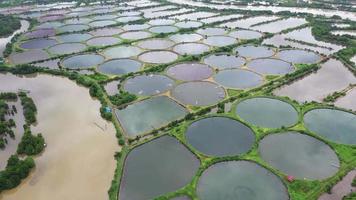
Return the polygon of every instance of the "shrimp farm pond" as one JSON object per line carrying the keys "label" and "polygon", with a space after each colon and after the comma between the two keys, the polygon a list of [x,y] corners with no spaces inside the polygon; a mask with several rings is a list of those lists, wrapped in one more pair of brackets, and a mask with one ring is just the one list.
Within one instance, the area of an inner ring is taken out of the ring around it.
{"label": "shrimp farm pond", "polygon": [[5,0],[0,2],[0,200],[238,200],[356,200],[356,34],[356,5],[355,1],[325,0],[203,0]]}

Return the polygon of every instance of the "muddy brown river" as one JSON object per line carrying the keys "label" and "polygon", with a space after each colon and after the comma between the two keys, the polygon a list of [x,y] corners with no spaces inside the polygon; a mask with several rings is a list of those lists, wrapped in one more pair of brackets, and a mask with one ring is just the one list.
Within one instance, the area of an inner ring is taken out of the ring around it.
{"label": "muddy brown river", "polygon": [[[114,174],[115,166],[114,153],[119,150],[113,125],[108,123],[101,118],[99,113],[100,103],[90,97],[88,90],[65,78],[44,75],[22,78],[9,74],[0,74],[0,91],[15,91],[22,89],[30,91],[29,95],[34,101],[38,110],[37,118],[39,123],[32,129],[34,133],[41,132],[45,139],[47,146],[43,153],[35,158],[36,167],[28,178],[19,186],[15,189],[4,192],[0,195],[0,200],[20,200],[25,199],[48,200],[73,200],[84,199],[89,200],[108,199],[107,192],[110,186]],[[0,160],[1,163],[7,160]]]}

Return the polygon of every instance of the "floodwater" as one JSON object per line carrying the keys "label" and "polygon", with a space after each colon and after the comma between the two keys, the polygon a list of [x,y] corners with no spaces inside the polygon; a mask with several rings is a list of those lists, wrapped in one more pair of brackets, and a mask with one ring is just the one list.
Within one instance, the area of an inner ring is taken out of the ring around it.
{"label": "floodwater", "polygon": [[35,77],[21,78],[9,74],[5,75],[0,75],[0,91],[16,91],[20,89],[30,90],[29,96],[34,100],[38,110],[37,118],[39,124],[32,128],[34,133],[42,133],[48,146],[40,156],[35,158],[36,167],[27,179],[19,186],[15,189],[2,193],[0,199],[7,200],[34,199],[39,200],[86,199],[90,200],[104,199],[108,198],[107,191],[110,186],[116,164],[113,156],[115,152],[119,150],[115,136],[115,130],[113,126],[102,119],[99,112],[100,103],[91,98],[87,89],[78,86],[73,82],[65,78],[55,77],[47,75],[39,75]]}
{"label": "floodwater", "polygon": [[5,38],[0,38],[0,57],[4,56],[3,55],[3,51],[5,50],[6,46],[6,44],[10,42],[11,40],[16,34],[24,32],[28,30],[29,26],[30,25],[28,21],[24,20],[21,20],[21,25],[20,29],[16,31],[11,35]]}
{"label": "floodwater", "polygon": [[348,91],[344,97],[342,97],[338,98],[334,104],[339,107],[347,109],[352,109],[350,110],[356,111],[356,100],[355,102],[356,96],[356,88],[351,89],[353,90]]}
{"label": "floodwater", "polygon": [[183,145],[176,139],[170,136],[164,136],[144,144],[133,149],[128,155],[125,164],[120,189],[120,194],[119,198],[122,200],[142,200],[153,199],[158,196],[170,192],[172,192],[184,186],[190,182],[197,171],[200,164],[199,160]]}
{"label": "floodwater", "polygon": [[330,60],[323,64],[321,68],[315,73],[309,75],[288,85],[274,91],[274,94],[280,96],[287,96],[300,102],[311,101],[316,101],[321,102],[327,95],[332,93],[346,88],[349,84],[356,83],[356,78],[349,71],[341,62],[334,59],[330,59]]}
{"label": "floodwater", "polygon": [[332,148],[323,142],[313,137],[296,132],[286,132],[282,133],[269,135],[262,139],[259,144],[259,151],[263,160],[264,160],[272,166],[288,175],[290,175],[299,179],[318,180],[325,179],[334,175],[339,170],[339,160]]}

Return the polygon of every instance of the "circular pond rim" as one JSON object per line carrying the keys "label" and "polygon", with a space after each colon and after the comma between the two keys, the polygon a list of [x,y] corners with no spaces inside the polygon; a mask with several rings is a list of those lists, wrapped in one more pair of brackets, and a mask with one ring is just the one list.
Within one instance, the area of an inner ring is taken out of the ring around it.
{"label": "circular pond rim", "polygon": [[197,188],[200,180],[203,175],[204,172],[214,165],[227,162],[238,162],[243,161],[255,164],[271,173],[272,174],[279,180],[284,187],[284,189],[288,197],[288,200],[291,200],[291,197],[289,193],[288,186],[286,183],[286,182],[280,175],[275,172],[276,170],[269,166],[254,160],[246,159],[245,158],[237,159],[230,160],[229,158],[222,158],[222,160],[217,160],[210,162],[208,165],[204,166],[200,166],[203,167],[198,170],[197,179],[196,183],[194,184],[195,188]]}
{"label": "circular pond rim", "polygon": [[[150,51],[155,50],[171,50],[172,48],[176,43],[177,42],[175,42],[169,38],[149,38],[145,39],[135,42],[135,44],[133,44],[133,45],[138,47],[144,50]],[[162,49],[152,49],[144,48],[140,46],[140,43],[148,41],[153,41],[151,40],[167,41],[172,43],[172,46],[171,44],[168,48]]]}
{"label": "circular pond rim", "polygon": [[[141,71],[143,67],[144,64],[140,61],[136,59],[128,58],[116,58],[112,59],[105,60],[107,59],[105,59],[104,62],[101,63],[96,66],[95,69],[96,72],[102,74],[109,76],[121,76],[125,74],[119,75],[104,73],[100,71],[99,72],[99,67],[104,64],[111,61],[122,60],[130,60],[138,62],[141,64],[139,72],[140,71]],[[105,56],[103,54],[102,56],[105,58]]]}
{"label": "circular pond rim", "polygon": [[[173,89],[176,84],[176,81],[170,77],[164,74],[157,73],[151,72],[153,73],[149,73],[139,74],[135,75],[126,79],[122,82],[120,84],[120,89],[123,89],[121,90],[131,93],[129,94],[135,94],[127,91],[125,88],[125,84],[126,84],[128,80],[133,79],[136,77],[143,76],[155,75],[156,76],[163,76],[173,81],[173,85],[172,87],[158,93],[150,95],[140,95],[136,94],[135,93],[136,96],[147,97],[162,96],[162,95],[166,96],[171,99],[173,99],[169,96],[165,95],[164,94],[168,92],[172,89]],[[142,69],[142,66],[141,67]]]}
{"label": "circular pond rim", "polygon": [[[106,63],[106,59],[105,56],[102,55],[98,53],[92,52],[90,53],[83,53],[75,54],[68,56],[67,56],[63,58],[58,62],[58,66],[61,68],[71,70],[76,70],[80,71],[81,70],[96,69],[97,67],[98,66],[104,63],[105,61]],[[83,55],[97,55],[103,58],[103,61],[102,62],[97,64],[98,65],[91,66],[87,68],[78,69],[74,69],[68,68],[63,65],[63,62],[66,60],[76,56],[80,56]]]}
{"label": "circular pond rim", "polygon": [[[247,63],[249,63],[246,59],[246,58],[241,56],[226,52],[217,52],[219,53],[214,53],[206,55],[201,58],[201,63],[203,63],[210,66],[211,67],[214,69],[218,69],[220,72],[220,70],[231,69],[243,69],[242,67],[247,65]],[[205,63],[205,59],[206,59],[211,56],[223,56],[221,55],[232,56],[238,57],[244,60],[244,64],[238,67],[228,68],[222,69],[217,68],[219,67],[209,65],[210,64]]]}
{"label": "circular pond rim", "polygon": [[[260,74],[259,73],[254,71],[250,69],[242,68],[228,68],[226,69],[218,70],[218,72],[214,73],[216,74],[212,76],[213,81],[220,86],[226,88],[226,89],[239,90],[243,90],[247,91],[255,89],[264,85],[265,83],[266,85],[266,77],[265,79],[264,75]],[[253,87],[243,88],[236,88],[232,87],[224,86],[220,83],[215,80],[215,76],[219,74],[219,72],[230,71],[243,71],[250,72],[259,76],[260,77],[261,77],[262,82],[259,84]]]}
{"label": "circular pond rim", "polygon": [[[168,67],[167,66],[163,72],[164,74],[172,79],[177,82],[195,82],[203,81],[207,79],[212,78],[214,76],[215,72],[214,68],[207,64],[201,62],[195,61],[197,62],[192,61],[188,61],[186,62],[181,62],[170,65]],[[200,80],[194,80],[190,81],[178,79],[175,77],[169,75],[168,72],[169,69],[174,67],[178,65],[182,65],[185,64],[195,64],[204,65],[210,69],[211,71],[211,72],[210,76],[204,79]],[[216,82],[208,81],[214,83]]]}
{"label": "circular pond rim", "polygon": [[301,121],[303,125],[307,131],[307,133],[309,133],[314,137],[328,144],[330,143],[342,145],[351,146],[356,146],[356,144],[346,144],[335,141],[333,141],[313,131],[306,127],[305,122],[305,115],[309,112],[314,110],[325,109],[331,110],[335,110],[348,113],[356,116],[356,112],[342,108],[338,107],[334,107],[325,105],[320,105],[322,106],[318,106],[304,110],[303,111],[301,114]]}
{"label": "circular pond rim", "polygon": [[[180,42],[182,43],[177,43],[173,46],[172,47],[172,51],[179,55],[200,55],[210,51],[212,47],[209,45],[199,42]],[[209,48],[207,49],[209,50],[205,51],[201,52],[203,53],[197,54],[189,54],[185,53],[183,54],[179,53],[175,50],[176,46],[182,45],[186,45],[187,44],[194,44],[203,45]]]}
{"label": "circular pond rim", "polygon": [[[278,100],[288,104],[291,105],[296,112],[297,116],[297,121],[293,124],[289,126],[285,126],[285,128],[290,128],[296,125],[300,122],[303,122],[303,116],[304,116],[298,104],[294,103],[292,100],[285,98],[287,97],[274,96],[260,95],[258,96],[252,96],[239,99],[234,102],[231,109],[233,113],[233,116],[237,118],[239,120],[248,124],[250,126],[248,127],[265,128],[255,125],[251,124],[238,115],[236,111],[237,109],[238,104],[246,100],[257,98],[265,98],[274,100]],[[279,128],[267,128],[270,129],[281,129]]]}
{"label": "circular pond rim", "polygon": [[[85,49],[82,50],[78,52],[73,53],[76,54],[77,54],[83,51],[87,48],[88,48],[88,45],[84,44],[86,43],[78,42],[62,42],[64,43],[59,43],[51,46],[47,48],[46,47],[46,51],[50,54],[48,55],[67,55],[65,54],[55,54],[51,52],[50,51],[49,49],[60,45],[71,44],[80,44],[85,46]],[[71,54],[70,52],[69,56]],[[100,55],[99,53],[98,55]]]}
{"label": "circular pond rim", "polygon": [[[137,59],[142,63],[146,64],[159,65],[164,64],[164,65],[177,61],[179,58],[180,54],[177,53],[172,50],[150,50],[148,51],[144,51],[137,55]],[[169,52],[174,54],[178,57],[176,59],[170,62],[164,63],[163,63],[147,62],[139,59],[141,55],[148,53],[150,53],[151,52]],[[142,49],[143,48],[137,47],[138,48]]]}
{"label": "circular pond rim", "polygon": [[[84,41],[83,42],[89,47],[109,47],[119,45],[122,43],[122,39],[114,36],[95,36],[93,37],[88,39]],[[92,45],[88,44],[88,41],[96,39],[98,39],[99,38],[114,38],[119,40],[119,42],[113,44],[107,45],[101,46],[103,45]]]}
{"label": "circular pond rim", "polygon": [[[279,53],[280,53],[284,51],[296,50],[310,52],[316,54],[316,55],[320,57],[319,58],[317,62],[313,63],[308,63],[311,64],[317,64],[321,62],[325,59],[325,55],[324,57],[323,54],[316,51],[313,51],[309,49],[292,48],[277,48],[276,54],[273,55],[278,59],[282,60],[286,62],[289,62],[287,61],[286,61],[280,58]],[[290,62],[288,63],[294,64],[294,63]],[[296,63],[295,64],[299,64],[300,63]]]}
{"label": "circular pond rim", "polygon": [[[133,41],[139,41],[148,39],[152,37],[153,36],[151,32],[147,31],[144,29],[145,30],[140,30],[128,31],[124,31],[116,35],[120,38],[118,39]],[[147,33],[151,36],[147,37],[146,37],[138,39],[129,39],[122,37],[123,34],[132,33],[134,32],[142,32]]]}
{"label": "circular pond rim", "polygon": [[220,100],[218,102],[206,105],[198,105],[198,107],[207,107],[211,106],[216,105],[220,102],[225,100],[228,96],[228,94],[225,88],[216,83],[212,81],[206,80],[202,80],[200,81],[182,81],[176,84],[175,85],[170,91],[169,89],[169,98],[173,99],[176,102],[180,105],[181,105],[186,108],[188,106],[194,106],[196,105],[188,104],[184,103],[179,101],[173,94],[173,91],[179,86],[183,84],[191,83],[195,83],[200,82],[213,84],[217,86],[219,88],[221,88],[224,93],[224,97]]}
{"label": "circular pond rim", "polygon": [[[245,58],[245,60],[247,60],[251,61],[257,59],[269,58],[273,58],[280,52],[278,48],[274,47],[270,47],[265,45],[256,45],[256,46],[251,44],[247,44],[245,45],[241,45],[234,48],[233,48],[232,52],[238,56]],[[264,57],[250,58],[240,55],[239,54],[237,50],[235,49],[242,47],[250,47],[248,46],[257,47],[264,47],[272,50],[273,52],[274,53],[270,56]]]}
{"label": "circular pond rim", "polygon": [[[215,157],[220,158],[224,158],[234,156],[241,156],[245,155],[249,153],[253,150],[254,145],[258,144],[258,142],[262,139],[258,139],[257,141],[256,133],[247,123],[240,120],[236,118],[231,116],[221,115],[210,115],[206,116],[200,117],[188,122],[186,126],[185,126],[183,130],[184,132],[183,136],[184,140],[189,148],[191,148],[193,152],[195,152],[198,154],[203,155],[207,157],[211,157],[213,158]],[[195,123],[201,120],[208,119],[210,118],[224,118],[233,120],[240,123],[244,125],[249,129],[250,129],[253,135],[254,139],[253,143],[252,144],[248,151],[244,152],[245,153],[236,154],[221,156],[212,155],[206,154],[200,151],[189,143],[187,137],[187,132],[190,126]]]}
{"label": "circular pond rim", "polygon": [[[170,34],[177,33],[180,29],[179,27],[175,26],[175,24],[171,25],[160,25],[152,26],[146,30],[148,31],[148,32],[152,34]],[[154,32],[150,29],[156,28],[157,27],[172,27],[176,28],[176,30],[172,32]]]}
{"label": "circular pond rim", "polygon": [[[276,49],[276,53],[275,55],[271,57],[259,58],[252,59],[248,62],[245,63],[245,66],[249,69],[253,71],[254,71],[254,70],[250,68],[249,64],[254,61],[257,60],[266,60],[264,59],[276,60],[284,62],[290,64],[290,65],[293,69],[293,70],[285,74],[281,74],[276,76],[284,76],[284,75],[292,73],[296,71],[297,69],[294,64],[287,61],[283,60],[279,58],[273,57],[279,53],[278,49],[277,51]],[[276,75],[276,74],[267,73],[265,74],[259,74],[265,76],[272,75]]]}

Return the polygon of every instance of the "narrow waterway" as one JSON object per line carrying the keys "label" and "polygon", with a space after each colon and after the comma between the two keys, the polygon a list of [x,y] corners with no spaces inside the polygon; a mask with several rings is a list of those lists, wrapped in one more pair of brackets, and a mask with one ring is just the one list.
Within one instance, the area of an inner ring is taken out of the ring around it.
{"label": "narrow waterway", "polygon": [[[18,91],[18,89],[22,89],[30,91],[29,95],[34,101],[38,110],[37,118],[39,123],[32,129],[34,133],[42,133],[48,146],[40,156],[35,158],[36,167],[28,178],[19,186],[15,189],[4,192],[0,195],[0,200],[23,200],[27,199],[46,200],[73,200],[84,199],[89,200],[108,199],[107,192],[109,188],[113,177],[115,166],[114,153],[119,150],[113,125],[108,123],[101,118],[99,113],[100,103],[90,97],[88,89],[79,86],[66,78],[56,77],[48,75],[40,75],[29,77],[19,77],[9,74],[0,74],[0,91]],[[0,160],[0,162],[5,162],[5,160]]]}

